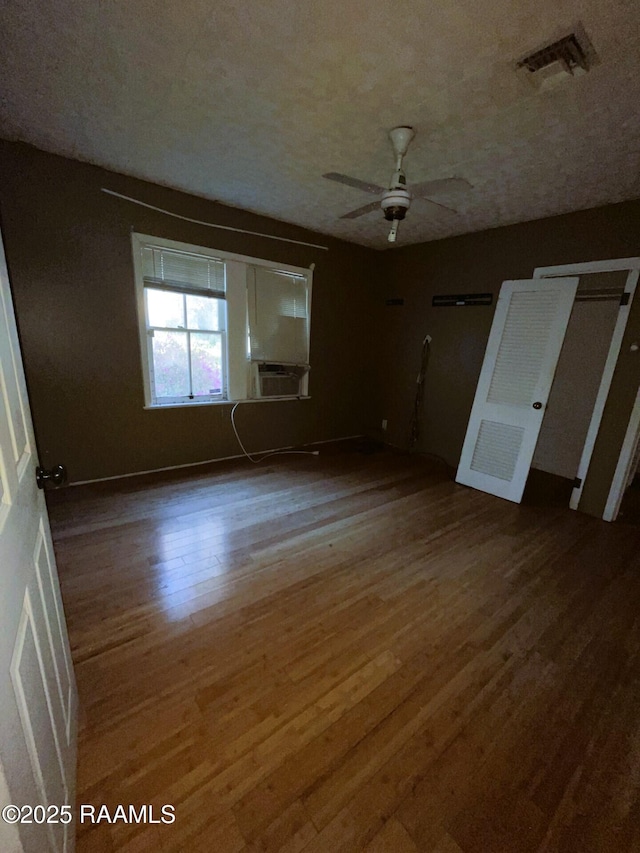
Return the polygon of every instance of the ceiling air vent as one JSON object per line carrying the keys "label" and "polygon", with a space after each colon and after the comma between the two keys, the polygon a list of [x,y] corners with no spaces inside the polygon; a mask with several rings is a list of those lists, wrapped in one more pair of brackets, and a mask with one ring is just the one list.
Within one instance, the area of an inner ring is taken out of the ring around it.
{"label": "ceiling air vent", "polygon": [[523,74],[538,88],[546,88],[557,84],[574,76],[587,73],[596,60],[595,53],[584,30],[580,27],[575,31],[529,54],[518,61],[516,67]]}

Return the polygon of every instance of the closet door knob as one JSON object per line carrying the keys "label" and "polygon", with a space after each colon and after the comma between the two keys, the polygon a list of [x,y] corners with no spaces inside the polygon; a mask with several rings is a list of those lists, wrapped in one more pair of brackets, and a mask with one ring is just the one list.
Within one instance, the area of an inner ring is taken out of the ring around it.
{"label": "closet door knob", "polygon": [[533,403],[533,408],[537,410],[539,410],[541,409],[543,404],[541,402],[537,401]]}
{"label": "closet door knob", "polygon": [[48,471],[38,466],[36,469],[36,481],[39,489],[44,489],[46,483],[51,482],[57,486],[61,485],[66,481],[67,473],[65,466],[60,464]]}

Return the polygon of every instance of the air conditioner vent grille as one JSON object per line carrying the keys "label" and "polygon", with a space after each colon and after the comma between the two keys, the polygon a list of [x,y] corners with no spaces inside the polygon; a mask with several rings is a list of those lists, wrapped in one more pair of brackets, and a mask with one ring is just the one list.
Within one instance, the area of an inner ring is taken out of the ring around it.
{"label": "air conditioner vent grille", "polygon": [[590,64],[587,53],[583,48],[575,32],[540,49],[521,59],[517,64],[517,68],[526,68],[529,72],[534,73],[558,62],[566,66],[569,71],[580,68],[586,71]]}
{"label": "air conditioner vent grille", "polygon": [[309,368],[305,365],[289,365],[277,363],[254,363],[255,375],[254,395],[259,398],[278,397],[296,397],[305,394],[305,378]]}
{"label": "air conditioner vent grille", "polygon": [[297,376],[290,374],[260,374],[260,392],[262,397],[279,396],[296,396],[300,394],[300,382]]}

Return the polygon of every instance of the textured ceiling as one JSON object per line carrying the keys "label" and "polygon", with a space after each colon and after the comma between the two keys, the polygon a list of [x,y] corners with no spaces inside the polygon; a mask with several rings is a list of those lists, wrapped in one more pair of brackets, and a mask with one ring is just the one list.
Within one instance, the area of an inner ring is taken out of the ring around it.
{"label": "textured ceiling", "polygon": [[[398,124],[412,124],[418,132],[405,162],[410,183],[456,175],[472,183],[472,192],[436,198],[459,209],[456,215],[424,202],[415,202],[400,229],[398,246],[633,198],[640,196],[640,2],[636,0],[399,0],[179,0],[9,0],[3,7],[1,134],[48,150],[178,188],[373,247],[385,248],[388,229],[379,210],[351,222],[339,216],[373,199],[360,191],[321,178],[331,170],[386,186],[393,167],[387,130]],[[566,33],[579,21],[584,27],[601,61],[589,73],[546,91],[537,91],[513,71],[517,58]]]}

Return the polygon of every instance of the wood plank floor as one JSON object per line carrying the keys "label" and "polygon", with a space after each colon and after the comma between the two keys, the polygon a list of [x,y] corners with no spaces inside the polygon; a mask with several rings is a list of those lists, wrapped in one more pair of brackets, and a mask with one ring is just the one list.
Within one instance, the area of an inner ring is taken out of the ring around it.
{"label": "wood plank floor", "polygon": [[517,506],[454,484],[433,462],[393,454],[324,451],[319,457],[277,457],[268,464],[225,463],[190,473],[63,490],[48,498],[81,703],[78,803],[176,806],[175,824],[80,826],[78,851],[328,852],[407,853],[630,853],[640,851],[640,526],[606,524],[548,500]]}

